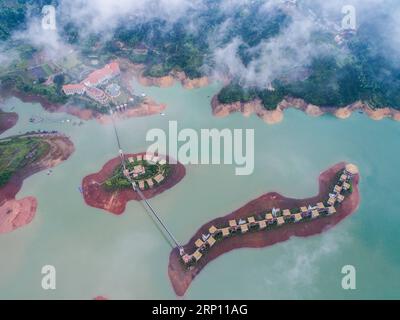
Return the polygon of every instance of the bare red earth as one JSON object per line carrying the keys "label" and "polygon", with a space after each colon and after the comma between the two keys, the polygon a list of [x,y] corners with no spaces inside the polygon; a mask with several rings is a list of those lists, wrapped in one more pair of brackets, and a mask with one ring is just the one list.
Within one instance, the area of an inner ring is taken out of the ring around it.
{"label": "bare red earth", "polygon": [[11,128],[17,123],[18,119],[18,114],[13,112],[12,113],[4,112],[3,113],[0,109],[0,134]]}
{"label": "bare red earth", "polygon": [[[331,216],[319,218],[315,220],[292,224],[285,225],[279,228],[266,231],[258,231],[231,237],[218,242],[209,251],[191,270],[186,270],[181,263],[178,248],[171,251],[168,271],[169,277],[175,292],[179,296],[183,296],[193,280],[207,264],[221,255],[235,249],[244,248],[261,248],[285,241],[294,236],[299,237],[305,237],[319,234],[334,226],[344,219],[352,213],[357,210],[360,199],[358,187],[359,175],[353,177],[353,192],[336,208],[338,212]],[[345,163],[339,163],[322,173],[319,178],[319,194],[314,197],[306,199],[291,199],[274,192],[265,194],[224,217],[218,218],[205,224],[201,227],[184,247],[186,252],[191,253],[195,251],[194,243],[196,239],[201,238],[201,234],[207,234],[209,229],[212,225],[219,226],[227,225],[227,220],[246,218],[251,215],[267,211],[274,207],[279,208],[297,208],[303,206],[320,202],[326,200],[331,189],[336,182],[336,174],[345,167]]]}
{"label": "bare red earth", "polygon": [[[83,195],[86,204],[93,207],[102,209],[117,215],[122,214],[125,210],[127,202],[134,200],[136,201],[140,201],[138,194],[131,189],[120,190],[112,192],[108,191],[100,184],[112,176],[115,169],[120,163],[120,158],[118,157],[107,162],[99,172],[90,175],[84,178],[82,182]],[[149,199],[171,188],[184,178],[187,169],[181,164],[179,163],[175,165],[171,165],[171,170],[169,175],[162,184],[151,189],[143,191],[144,196]],[[126,155],[126,157],[136,157],[139,155],[146,155],[144,153]]]}
{"label": "bare red earth", "polygon": [[49,144],[50,148],[47,154],[42,157],[39,161],[24,168],[15,173],[7,184],[0,188],[0,233],[10,232],[27,224],[32,221],[36,212],[37,202],[34,197],[27,197],[20,200],[16,200],[15,197],[21,188],[24,180],[30,176],[40,171],[51,168],[68,159],[75,149],[73,144],[66,136],[58,135],[49,135],[44,138]]}

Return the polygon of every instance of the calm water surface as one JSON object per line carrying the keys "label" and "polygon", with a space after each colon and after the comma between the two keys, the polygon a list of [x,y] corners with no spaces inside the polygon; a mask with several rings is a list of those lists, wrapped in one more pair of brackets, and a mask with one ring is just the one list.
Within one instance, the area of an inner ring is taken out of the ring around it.
{"label": "calm water surface", "polygon": [[[221,119],[211,115],[210,98],[219,90],[217,85],[191,91],[183,89],[180,85],[167,89],[139,87],[136,83],[137,92],[143,92],[168,105],[165,115],[125,120],[118,123],[123,145],[127,152],[141,152],[147,148],[146,133],[151,128],[168,129],[168,120],[177,120],[180,129],[187,128],[254,128],[256,151],[254,175],[248,176],[235,176],[234,166],[223,165],[219,166],[193,165],[187,167],[187,175],[178,185],[150,201],[182,244],[187,242],[199,226],[212,219],[230,212],[268,191],[277,191],[287,196],[303,198],[317,194],[317,178],[320,172],[340,161],[352,161],[360,167],[362,178],[360,187],[362,199],[360,210],[339,225],[324,234],[304,239],[298,238],[264,249],[242,249],[231,252],[210,263],[195,280],[184,298],[267,299],[353,298],[400,298],[400,239],[398,229],[400,225],[399,198],[400,173],[397,168],[400,155],[400,123],[389,120],[375,122],[358,113],[344,121],[328,116],[313,118],[295,110],[289,110],[281,124],[269,126],[256,117],[245,118],[238,113]],[[167,274],[168,259],[171,248],[139,202],[129,202],[125,214],[117,216],[86,206],[78,189],[83,177],[100,169],[102,165],[117,153],[112,127],[99,125],[96,121],[90,121],[79,127],[71,125],[77,118],[61,113],[48,113],[37,104],[23,103],[13,97],[5,102],[4,110],[14,109],[20,116],[17,126],[4,133],[2,137],[37,129],[59,130],[70,136],[76,147],[76,151],[69,160],[54,168],[52,175],[41,172],[26,180],[17,198],[34,195],[39,201],[37,215],[31,224],[12,233],[0,236],[0,299],[20,298],[51,299],[89,299],[102,294],[111,299],[133,299],[137,298],[176,299]],[[57,290],[44,292],[41,287],[41,267],[48,264],[57,267]],[[341,290],[341,267],[351,264],[357,269],[357,289],[352,291]],[[30,116],[41,116],[46,120],[40,124],[29,123]]]}

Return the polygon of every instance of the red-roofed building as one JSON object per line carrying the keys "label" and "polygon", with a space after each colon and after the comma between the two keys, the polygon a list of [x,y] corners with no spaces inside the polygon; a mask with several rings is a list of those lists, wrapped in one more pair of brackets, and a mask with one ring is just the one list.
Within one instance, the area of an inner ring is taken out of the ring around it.
{"label": "red-roofed building", "polygon": [[100,89],[93,87],[87,87],[86,90],[86,94],[91,98],[94,100],[98,101],[99,103],[104,104],[108,102],[108,98],[104,91],[103,91]]}
{"label": "red-roofed building", "polygon": [[86,89],[86,87],[82,84],[67,84],[62,87],[63,90],[66,95],[70,95],[79,94],[81,95],[85,93]]}
{"label": "red-roofed building", "polygon": [[101,69],[96,70],[90,74],[89,75],[86,79],[82,81],[83,84],[87,86],[94,87],[99,85],[119,75],[120,74],[120,70],[119,65],[116,61],[106,65]]}

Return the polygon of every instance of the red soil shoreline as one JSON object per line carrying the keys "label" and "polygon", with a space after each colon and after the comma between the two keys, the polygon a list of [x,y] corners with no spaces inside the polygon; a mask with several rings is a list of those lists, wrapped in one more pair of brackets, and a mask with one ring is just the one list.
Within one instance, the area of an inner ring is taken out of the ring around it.
{"label": "red soil shoreline", "polygon": [[[299,237],[306,237],[319,234],[331,228],[357,210],[360,199],[358,187],[359,175],[353,177],[353,192],[337,207],[337,211],[334,215],[296,224],[289,224],[282,227],[266,231],[251,232],[246,234],[225,239],[219,242],[190,270],[185,270],[181,262],[178,248],[171,251],[168,269],[168,274],[175,292],[179,296],[183,296],[194,279],[207,264],[221,255],[235,249],[244,248],[261,248],[272,245],[276,243],[286,241],[294,236]],[[344,168],[345,163],[338,163],[321,174],[319,178],[319,195],[306,199],[295,199],[287,198],[277,193],[273,192],[265,194],[226,216],[215,219],[205,224],[201,227],[184,247],[186,252],[193,252],[195,240],[208,233],[208,229],[213,225],[223,225],[227,220],[244,218],[255,213],[263,212],[274,207],[285,208],[293,208],[319,202],[327,196],[338,171]]]}
{"label": "red soil shoreline", "polygon": [[33,219],[35,215],[37,207],[37,200],[33,197],[27,197],[20,200],[15,199],[16,194],[20,191],[24,180],[35,173],[51,168],[68,159],[75,149],[73,144],[66,136],[58,135],[50,135],[42,139],[44,139],[50,143],[50,151],[38,162],[28,167],[23,169],[12,177],[10,181],[4,186],[0,188],[0,234],[10,232],[25,225],[30,223]]}
{"label": "red soil shoreline", "polygon": [[[108,192],[98,183],[101,183],[111,176],[115,169],[120,164],[120,158],[116,157],[106,163],[100,171],[94,174],[89,175],[84,178],[82,182],[82,186],[84,199],[87,205],[97,208],[102,209],[114,214],[118,215],[122,214],[125,210],[127,202],[134,200],[139,201],[141,200],[137,193],[131,189],[121,190],[113,192]],[[171,171],[169,175],[161,185],[148,190],[142,191],[145,197],[149,199],[171,188],[182,180],[186,173],[185,167],[182,164],[178,163],[171,166]],[[144,155],[147,153],[138,153],[136,154],[129,154],[125,157],[136,157],[139,155]]]}
{"label": "red soil shoreline", "polygon": [[345,119],[351,116],[352,113],[358,111],[364,113],[370,118],[374,120],[381,120],[385,118],[390,118],[396,121],[400,121],[400,111],[389,107],[385,107],[374,109],[362,101],[358,101],[344,107],[338,107],[318,106],[308,103],[302,99],[290,97],[285,97],[277,106],[275,110],[268,110],[262,105],[262,101],[258,99],[246,102],[242,102],[238,101],[233,103],[227,104],[220,103],[218,99],[218,93],[212,98],[211,105],[213,115],[217,117],[225,117],[234,112],[240,112],[247,117],[254,113],[268,124],[275,124],[281,122],[284,117],[284,111],[290,108],[298,109],[310,116],[317,117],[326,114],[331,114],[340,119]]}
{"label": "red soil shoreline", "polygon": [[[95,119],[100,123],[103,124],[111,123],[111,119],[110,115],[101,113],[88,109],[84,109],[70,105],[63,105],[49,102],[47,99],[37,95],[26,94],[17,90],[13,90],[9,96],[14,96],[22,101],[26,103],[39,103],[47,112],[63,112],[77,117],[84,121]],[[159,114],[166,109],[166,105],[157,103],[150,98],[146,98],[143,103],[142,103],[137,107],[129,109],[123,112],[115,113],[115,117],[122,119],[122,118],[139,117],[149,116]]]}
{"label": "red soil shoreline", "polygon": [[0,134],[4,133],[6,131],[11,128],[17,123],[18,119],[19,118],[17,113],[11,112],[12,113],[6,112],[4,112],[0,110]]}

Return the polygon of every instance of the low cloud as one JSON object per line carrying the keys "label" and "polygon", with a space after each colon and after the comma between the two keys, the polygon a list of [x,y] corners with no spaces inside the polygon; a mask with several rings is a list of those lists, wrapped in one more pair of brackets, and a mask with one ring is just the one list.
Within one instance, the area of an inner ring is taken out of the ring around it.
{"label": "low cloud", "polygon": [[[239,79],[242,84],[264,88],[277,78],[290,76],[296,79],[304,73],[304,67],[310,64],[314,57],[330,53],[337,53],[332,46],[316,41],[314,33],[330,30],[333,39],[335,32],[333,25],[340,26],[343,15],[341,10],[344,5],[355,5],[358,25],[364,26],[368,23],[368,28],[374,31],[377,38],[377,45],[375,49],[400,66],[400,23],[397,17],[400,13],[400,2],[393,0],[339,0],[331,1],[299,0],[297,9],[287,9],[281,0],[221,0],[212,4],[214,9],[208,9],[206,0],[140,0],[136,1],[126,0],[100,0],[96,1],[78,0],[61,0],[57,10],[60,25],[70,22],[77,26],[82,39],[91,34],[101,35],[103,40],[111,39],[118,26],[135,26],[157,19],[167,22],[170,26],[177,21],[182,22],[190,32],[203,32],[204,22],[201,17],[208,16],[207,10],[215,10],[218,22],[210,28],[209,41],[211,53],[203,70],[217,77],[231,76]],[[271,15],[279,8],[291,15],[291,20],[277,35],[269,39],[265,39],[250,48],[245,46],[246,41],[238,33],[231,38],[231,33],[237,25],[239,17],[249,11],[253,6],[258,6],[253,18]],[[38,48],[44,48],[50,57],[58,56],[68,51],[69,45],[64,43],[57,32],[41,30],[40,17],[29,19],[27,30],[14,35],[14,39],[23,40]],[[244,63],[239,53],[239,49],[252,57],[250,62]],[[0,54],[0,61],[7,61],[8,57]],[[171,32],[168,27],[164,32]]]}
{"label": "low cloud", "polygon": [[13,40],[21,41],[29,44],[35,48],[41,50],[43,50],[47,57],[54,59],[59,58],[63,56],[68,53],[69,49],[68,45],[63,42],[59,35],[57,31],[53,30],[44,30],[42,27],[40,18],[32,18],[28,23],[26,30],[18,32],[13,35]]}
{"label": "low cloud", "polygon": [[189,0],[138,0],[134,1],[128,0],[100,0],[96,1],[74,0],[63,0],[59,8],[59,12],[80,27],[82,33],[103,33],[107,34],[111,32],[120,25],[128,26],[143,23],[155,19],[161,19],[172,23],[184,16],[190,10],[196,10],[205,9],[202,6],[202,1],[197,0],[193,1]]}
{"label": "low cloud", "polygon": [[239,79],[242,84],[250,86],[267,87],[271,82],[277,78],[285,76],[296,76],[294,73],[301,71],[302,67],[310,63],[312,58],[327,52],[328,50],[327,46],[323,44],[315,44],[312,38],[317,29],[311,21],[306,19],[296,19],[279,35],[269,40],[263,41],[257,46],[246,50],[247,52],[256,56],[248,65],[244,64],[239,55],[239,47],[243,45],[244,41],[240,38],[236,38],[223,48],[217,48],[214,53],[214,57],[216,68],[216,74],[227,72],[230,76]]}

